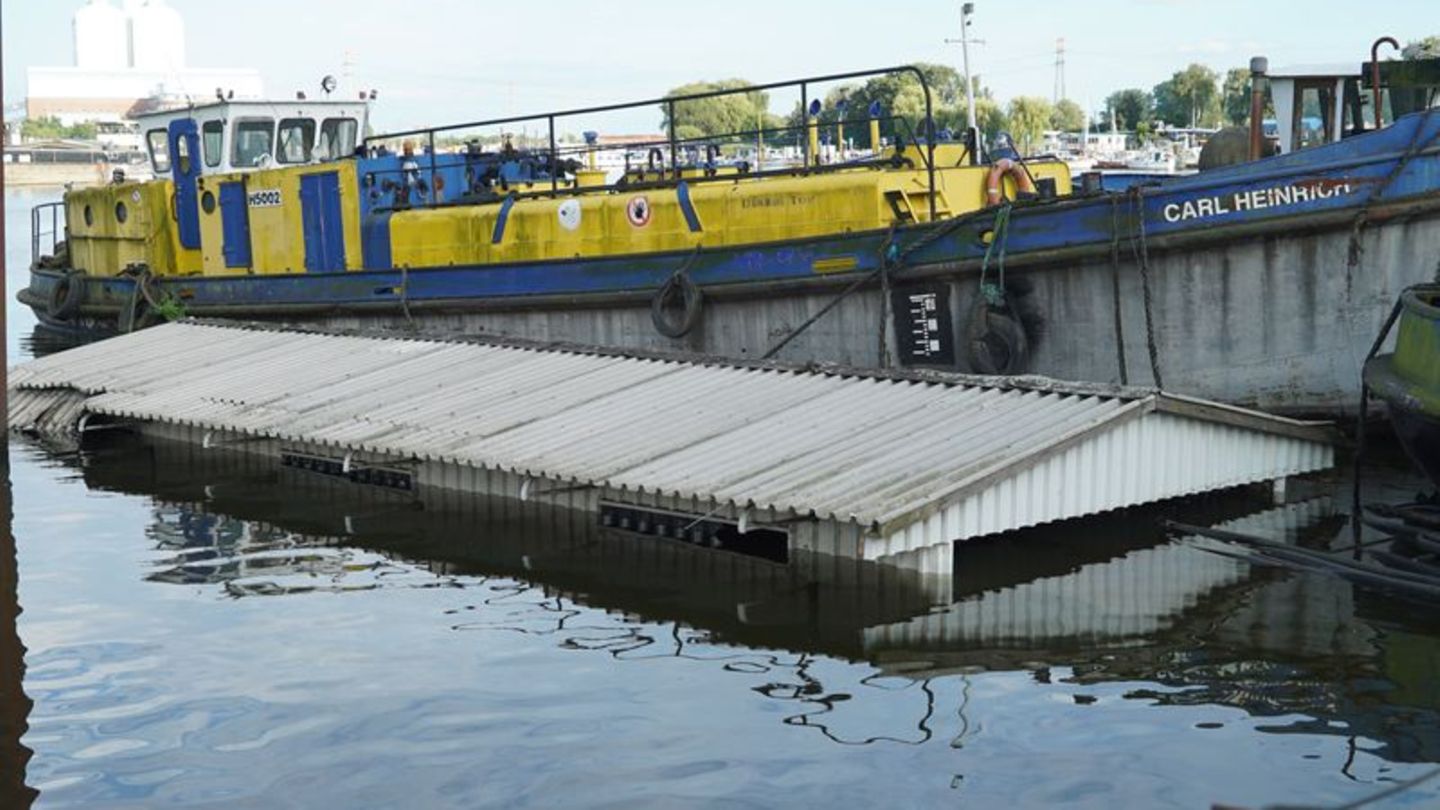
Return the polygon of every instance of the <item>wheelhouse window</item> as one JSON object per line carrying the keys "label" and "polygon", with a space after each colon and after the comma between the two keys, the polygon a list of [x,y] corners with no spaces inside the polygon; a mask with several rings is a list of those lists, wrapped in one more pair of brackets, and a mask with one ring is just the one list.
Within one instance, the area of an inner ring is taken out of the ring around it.
{"label": "wheelhouse window", "polygon": [[166,129],[155,129],[147,132],[146,138],[154,170],[158,174],[163,174],[170,171],[170,162],[167,133]]}
{"label": "wheelhouse window", "polygon": [[176,144],[176,150],[173,160],[178,169],[179,174],[183,176],[188,176],[192,174],[193,165],[190,150],[190,140],[188,136],[182,136],[177,139]]}
{"label": "wheelhouse window", "polygon": [[207,167],[216,167],[221,164],[223,157],[223,145],[224,121],[206,121],[202,126],[202,149],[204,162]]}
{"label": "wheelhouse window", "polygon": [[232,166],[239,168],[248,168],[260,166],[273,157],[274,147],[274,120],[267,118],[241,119],[234,128],[234,144],[232,154]]}
{"label": "wheelhouse window", "polygon": [[355,150],[358,134],[358,121],[353,118],[328,118],[322,124],[315,154],[322,160],[335,160],[351,155]]}
{"label": "wheelhouse window", "polygon": [[311,161],[316,125],[314,119],[302,118],[282,119],[279,126],[279,147],[276,157],[280,163],[288,164],[307,163]]}
{"label": "wheelhouse window", "polygon": [[1325,80],[1296,83],[1296,100],[1293,125],[1294,141],[1298,148],[1307,148],[1328,143],[1334,130],[1335,97],[1333,82]]}

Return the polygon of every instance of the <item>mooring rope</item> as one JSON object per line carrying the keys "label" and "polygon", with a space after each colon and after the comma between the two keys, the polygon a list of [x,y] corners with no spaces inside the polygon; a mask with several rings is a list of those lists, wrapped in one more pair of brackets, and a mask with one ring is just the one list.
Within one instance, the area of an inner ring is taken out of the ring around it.
{"label": "mooring rope", "polygon": [[1156,389],[1164,389],[1155,332],[1147,234],[1145,220],[1143,186],[1137,184],[1131,187],[1130,194],[1133,211],[1135,215],[1138,238],[1132,238],[1131,247],[1137,261],[1141,275],[1147,346],[1153,381]]}
{"label": "mooring rope", "polygon": [[1404,155],[1398,160],[1383,180],[1372,188],[1371,192],[1360,206],[1353,221],[1347,252],[1347,270],[1352,271],[1357,268],[1363,251],[1360,241],[1361,233],[1368,222],[1370,208],[1389,187],[1416,155],[1440,141],[1440,128],[1426,140],[1422,142],[1420,137],[1437,108],[1428,108],[1419,122]]}
{"label": "mooring rope", "polygon": [[892,223],[879,251],[881,293],[878,311],[877,340],[877,348],[880,368],[889,368],[888,343],[888,327],[890,298],[891,294],[889,269],[892,255],[898,255],[898,249],[894,241],[896,226]]}
{"label": "mooring rope", "polygon": [[1119,197],[1113,194],[1110,198],[1111,206],[1111,250],[1110,254],[1112,291],[1112,304],[1118,367],[1121,385],[1128,385],[1128,366],[1125,346],[1122,310],[1120,254],[1119,249],[1120,240],[1119,217]]}
{"label": "mooring rope", "polygon": [[[980,293],[990,306],[998,308],[1005,305],[1005,269],[1004,265],[1008,239],[1008,233],[1011,205],[1007,202],[999,207],[995,215],[995,219],[991,232],[992,236],[982,260],[980,282]],[[988,269],[991,257],[998,244],[999,249],[997,254],[998,274],[998,285],[987,283]]]}
{"label": "mooring rope", "polygon": [[881,248],[880,266],[873,271],[854,280],[817,312],[772,346],[762,355],[762,359],[771,359],[787,345],[856,291],[868,283],[885,277],[888,285],[888,277],[897,272],[901,272],[908,267],[908,257],[970,221],[970,217],[956,217],[941,223],[927,223],[930,227],[921,237],[902,249],[898,248],[892,237],[888,236]]}
{"label": "mooring rope", "polygon": [[402,264],[400,267],[401,274],[400,297],[401,308],[407,322],[408,327],[413,331],[416,327],[408,303],[408,264]]}

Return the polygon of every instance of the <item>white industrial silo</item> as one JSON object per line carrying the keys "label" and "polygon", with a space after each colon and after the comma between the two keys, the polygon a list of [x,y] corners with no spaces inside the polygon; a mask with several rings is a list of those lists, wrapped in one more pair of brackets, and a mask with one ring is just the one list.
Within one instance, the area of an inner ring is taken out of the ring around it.
{"label": "white industrial silo", "polygon": [[78,10],[73,18],[75,65],[80,68],[96,70],[124,70],[128,65],[128,34],[126,14],[107,0],[92,0]]}
{"label": "white industrial silo", "polygon": [[184,24],[179,12],[165,4],[164,0],[145,0],[144,4],[131,4],[129,20],[131,64],[138,70],[151,71],[180,71],[185,67]]}

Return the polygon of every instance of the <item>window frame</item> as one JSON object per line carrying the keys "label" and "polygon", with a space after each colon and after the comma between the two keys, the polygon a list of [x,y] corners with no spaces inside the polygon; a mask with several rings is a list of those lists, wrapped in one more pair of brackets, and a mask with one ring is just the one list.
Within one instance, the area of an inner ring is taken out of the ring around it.
{"label": "window frame", "polygon": [[[313,161],[318,125],[317,120],[311,117],[298,116],[287,118],[281,118],[277,123],[275,129],[274,151],[273,155],[276,163],[283,165],[300,165],[307,164]],[[284,134],[288,126],[293,130],[297,128],[303,132],[308,128],[307,138],[303,145],[303,154],[300,160],[287,160]]]}
{"label": "window frame", "polygon": [[[225,148],[225,121],[221,119],[211,119],[202,123],[201,130],[201,147],[203,163],[207,168],[215,168],[221,166],[224,160]],[[210,136],[218,128],[218,145],[212,150]]]}
{"label": "window frame", "polygon": [[262,123],[266,124],[269,137],[268,148],[263,154],[267,155],[274,162],[276,158],[274,148],[276,144],[276,120],[272,117],[255,116],[236,119],[231,129],[232,138],[231,151],[231,168],[259,168],[261,164],[253,160],[243,163],[240,158],[240,151],[242,143],[242,133],[247,127]]}
{"label": "window frame", "polygon": [[[157,176],[167,174],[171,171],[172,163],[169,153],[168,129],[164,128],[149,129],[145,134],[145,139],[153,170]],[[155,136],[160,135],[160,143],[164,148],[163,155],[157,154]]]}
{"label": "window frame", "polygon": [[324,118],[321,122],[316,141],[317,151],[321,141],[325,138],[327,128],[333,124],[336,125],[334,132],[338,134],[344,124],[349,124],[351,130],[349,141],[345,149],[336,150],[333,138],[329,144],[329,153],[326,160],[337,160],[353,155],[360,139],[360,125],[359,118],[347,115]]}

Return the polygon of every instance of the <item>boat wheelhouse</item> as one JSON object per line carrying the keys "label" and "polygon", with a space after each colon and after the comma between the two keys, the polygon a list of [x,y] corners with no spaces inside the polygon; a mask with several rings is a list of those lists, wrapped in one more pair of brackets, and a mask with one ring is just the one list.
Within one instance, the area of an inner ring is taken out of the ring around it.
{"label": "boat wheelhouse", "polygon": [[352,157],[368,119],[368,102],[330,99],[280,101],[218,100],[206,104],[143,114],[135,118],[156,177],[171,176],[176,161],[190,160],[191,141],[180,135],[195,130],[199,146],[194,167],[200,175],[231,173],[266,168],[312,164]]}

